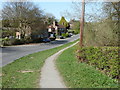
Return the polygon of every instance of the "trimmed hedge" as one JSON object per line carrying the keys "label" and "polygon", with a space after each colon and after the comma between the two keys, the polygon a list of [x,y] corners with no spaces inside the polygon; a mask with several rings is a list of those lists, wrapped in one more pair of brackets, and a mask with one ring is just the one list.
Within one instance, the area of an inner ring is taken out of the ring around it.
{"label": "trimmed hedge", "polygon": [[120,78],[119,73],[119,63],[120,65],[119,61],[118,52],[118,47],[82,47],[84,48],[80,48],[78,55],[80,61],[82,62],[86,62],[87,64],[95,66],[95,67],[103,72],[109,76],[115,79],[119,79]]}

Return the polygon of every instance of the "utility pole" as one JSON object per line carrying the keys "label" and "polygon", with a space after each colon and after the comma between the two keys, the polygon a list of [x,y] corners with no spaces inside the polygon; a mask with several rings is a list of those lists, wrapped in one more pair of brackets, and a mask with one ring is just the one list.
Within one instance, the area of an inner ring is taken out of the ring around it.
{"label": "utility pole", "polygon": [[81,14],[80,27],[80,45],[82,48],[83,44],[83,36],[84,24],[84,19],[85,7],[85,0],[82,0],[82,10]]}

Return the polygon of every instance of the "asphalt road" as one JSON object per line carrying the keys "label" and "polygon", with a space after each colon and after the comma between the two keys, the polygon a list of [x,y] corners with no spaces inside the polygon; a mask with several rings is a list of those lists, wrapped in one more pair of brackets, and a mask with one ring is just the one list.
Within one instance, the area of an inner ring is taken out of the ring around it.
{"label": "asphalt road", "polygon": [[0,62],[0,67],[4,66],[12,62],[17,59],[19,59],[19,58],[27,55],[33,53],[49,49],[54,48],[60,46],[69,42],[71,42],[79,38],[79,35],[75,35],[71,37],[70,38],[57,40],[53,41],[49,43],[42,43],[30,45],[26,45],[12,46],[1,48],[0,49],[0,57],[2,60],[1,61],[3,62]]}

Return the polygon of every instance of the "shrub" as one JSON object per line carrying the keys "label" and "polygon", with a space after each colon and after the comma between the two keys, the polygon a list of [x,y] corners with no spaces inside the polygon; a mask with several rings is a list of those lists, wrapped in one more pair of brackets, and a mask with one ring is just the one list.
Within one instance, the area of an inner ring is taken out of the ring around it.
{"label": "shrub", "polygon": [[86,46],[117,46],[119,45],[118,41],[119,43],[119,37],[118,37],[120,32],[119,31],[118,25],[119,26],[120,26],[119,22],[118,24],[117,21],[113,21],[108,19],[109,20],[105,20],[98,22],[89,22],[85,23],[84,28],[83,38],[84,38],[83,44]]}
{"label": "shrub", "polygon": [[33,41],[30,37],[26,37],[25,39],[24,37],[24,43],[29,44],[27,43],[32,43]]}
{"label": "shrub", "polygon": [[89,64],[89,65],[93,65],[94,66],[100,70],[102,71],[109,76],[113,78],[118,79],[120,78],[119,73],[119,69],[118,71],[119,67],[119,63],[118,59],[119,61],[118,54],[118,47],[82,47],[84,48],[80,48],[80,50],[79,54],[80,60],[81,62],[85,62]]}
{"label": "shrub", "polygon": [[66,36],[67,37],[69,37],[69,33],[67,31]]}
{"label": "shrub", "polygon": [[62,35],[60,36],[67,38],[65,37],[69,37],[69,33],[62,33]]}
{"label": "shrub", "polygon": [[2,45],[7,46],[12,44],[9,38],[3,38],[2,41]]}
{"label": "shrub", "polygon": [[15,39],[15,42],[14,40],[13,45],[20,45],[25,43],[25,40],[23,39]]}
{"label": "shrub", "polygon": [[74,30],[74,34],[78,34],[79,32],[79,30]]}
{"label": "shrub", "polygon": [[38,43],[42,42],[43,38],[32,38],[32,40],[30,40],[34,43]]}
{"label": "shrub", "polygon": [[63,37],[66,37],[66,34],[64,33],[63,32],[61,36]]}

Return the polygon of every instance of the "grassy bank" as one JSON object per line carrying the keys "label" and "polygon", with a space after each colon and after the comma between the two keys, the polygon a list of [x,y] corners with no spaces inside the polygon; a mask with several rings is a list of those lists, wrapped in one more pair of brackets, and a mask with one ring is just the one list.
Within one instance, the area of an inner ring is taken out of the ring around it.
{"label": "grassy bank", "polygon": [[107,76],[103,74],[99,71],[95,69],[95,68],[88,65],[87,64],[78,62],[78,60],[75,55],[75,51],[77,47],[75,46],[73,47],[68,49],[63,52],[58,58],[56,62],[56,66],[57,66],[59,71],[63,78],[65,83],[66,83],[67,87],[74,88],[116,88],[118,86],[116,81],[113,80]]}
{"label": "grassy bank", "polygon": [[119,71],[120,70],[119,67],[119,51],[118,53],[119,48],[118,47],[114,47],[106,46],[107,47],[103,46],[105,47],[87,47],[79,48],[78,57],[79,57],[79,61],[84,62],[88,64],[93,66],[98,69],[102,72],[103,72],[110,77],[117,80],[117,82],[120,78]]}
{"label": "grassy bank", "polygon": [[17,60],[12,63],[11,63],[7,65],[2,68],[2,87],[5,88],[35,88],[39,87],[38,83],[39,85],[40,72],[43,65],[45,61],[45,59],[46,59],[50,56],[62,49],[76,42],[77,40],[76,41],[68,43],[59,47],[58,47],[51,49],[43,51],[28,55]]}

